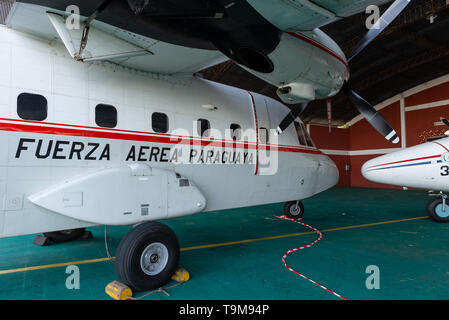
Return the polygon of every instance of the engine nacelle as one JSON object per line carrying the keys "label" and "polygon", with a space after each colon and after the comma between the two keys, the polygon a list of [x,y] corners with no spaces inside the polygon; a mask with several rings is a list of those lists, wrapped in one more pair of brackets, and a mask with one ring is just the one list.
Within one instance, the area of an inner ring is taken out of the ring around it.
{"label": "engine nacelle", "polygon": [[[280,98],[286,103],[292,104],[319,99],[324,99],[332,96],[340,91],[344,83],[349,77],[348,63],[344,54],[337,44],[321,30],[315,29],[314,31],[301,33],[284,32],[278,45],[266,58],[270,61],[273,67],[271,72],[267,73],[255,71],[251,66],[240,65],[251,73],[273,85],[279,88],[277,92]],[[257,61],[264,61],[262,58]]]}

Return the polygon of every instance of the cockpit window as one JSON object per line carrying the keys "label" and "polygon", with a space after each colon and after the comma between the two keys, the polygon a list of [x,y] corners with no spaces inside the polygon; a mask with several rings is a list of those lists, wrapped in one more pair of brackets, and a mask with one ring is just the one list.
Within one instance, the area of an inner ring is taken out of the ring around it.
{"label": "cockpit window", "polygon": [[269,143],[269,133],[267,128],[261,127],[259,130],[259,141],[262,143]]}
{"label": "cockpit window", "polygon": [[307,144],[304,132],[303,127],[299,122],[295,121],[294,120],[294,124],[296,131],[299,142],[300,145],[307,146]]}
{"label": "cockpit window", "polygon": [[304,146],[315,147],[315,146],[309,134],[308,133],[306,128],[303,123],[300,123],[296,121],[294,123],[296,131],[298,138],[299,144]]}
{"label": "cockpit window", "polygon": [[307,146],[314,147],[315,147],[315,146],[307,130],[304,125],[305,124],[301,124],[301,126],[302,126],[306,141],[307,145]]}

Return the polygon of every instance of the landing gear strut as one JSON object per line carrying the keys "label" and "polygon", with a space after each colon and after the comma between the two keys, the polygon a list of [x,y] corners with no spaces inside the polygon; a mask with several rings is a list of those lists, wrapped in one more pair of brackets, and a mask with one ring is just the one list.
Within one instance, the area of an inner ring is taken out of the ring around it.
{"label": "landing gear strut", "polygon": [[427,213],[429,217],[433,220],[437,222],[449,222],[449,200],[447,199],[447,195],[446,195],[441,192],[436,198],[430,200],[427,205]]}
{"label": "landing gear strut", "polygon": [[146,222],[138,225],[128,232],[121,241],[117,249],[115,263],[115,268],[119,281],[127,285],[134,291],[140,292],[147,291],[159,288],[167,282],[175,272],[178,266],[180,250],[178,240],[176,236],[172,230],[163,224],[156,222]]}
{"label": "landing gear strut", "polygon": [[303,217],[304,211],[304,207],[301,201],[297,200],[298,201],[291,201],[287,202],[284,206],[284,213],[288,218],[292,219],[297,220]]}

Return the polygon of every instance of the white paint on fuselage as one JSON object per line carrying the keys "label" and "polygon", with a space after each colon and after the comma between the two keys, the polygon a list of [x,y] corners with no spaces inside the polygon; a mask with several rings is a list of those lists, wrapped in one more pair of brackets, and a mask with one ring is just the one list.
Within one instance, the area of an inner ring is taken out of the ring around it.
{"label": "white paint on fuselage", "polygon": [[[122,167],[133,162],[125,159],[132,146],[164,147],[171,148],[173,143],[158,140],[162,135],[153,132],[151,128],[151,113],[162,112],[169,116],[169,132],[181,128],[193,139],[198,140],[198,135],[192,124],[199,118],[209,119],[212,128],[224,133],[232,123],[238,123],[244,129],[254,129],[254,109],[248,92],[216,83],[192,77],[172,77],[142,72],[125,68],[106,62],[84,63],[73,61],[63,46],[55,41],[50,43],[4,27],[0,27],[0,197],[0,237],[28,234],[82,227],[92,224],[46,210],[30,202],[28,197],[69,179],[107,168]],[[335,185],[338,179],[338,172],[334,163],[326,156],[312,147],[300,146],[293,124],[278,139],[271,147],[282,149],[278,153],[278,170],[272,175],[256,175],[257,167],[255,162],[243,164],[179,164],[157,161],[144,161],[151,166],[174,171],[192,180],[207,200],[205,211],[219,210],[300,199],[304,199]],[[17,114],[17,96],[24,92],[44,95],[48,102],[48,117],[42,122],[22,121]],[[260,126],[271,128],[276,126],[289,110],[279,102],[253,93]],[[99,103],[114,105],[118,112],[118,123],[115,129],[99,128],[95,122],[95,108]],[[94,160],[85,160],[85,154],[69,159],[69,149],[72,142],[95,143],[100,145]],[[35,154],[39,139],[45,147],[41,152],[45,154],[49,141],[69,141],[55,157],[37,159]],[[20,139],[30,139],[35,141],[26,143],[27,148],[16,157]],[[100,159],[101,150],[108,143],[110,150],[109,157]],[[249,141],[250,145],[262,147],[267,145],[257,144],[254,135]],[[218,108],[214,111],[206,110],[202,105],[212,105]],[[134,190],[123,190],[124,197]],[[111,198],[111,202],[121,199]]]}
{"label": "white paint on fuselage", "polygon": [[374,182],[404,187],[416,188],[428,190],[443,191],[449,191],[449,137],[447,137],[418,145],[377,157],[365,163],[362,168],[362,173],[365,178]]}

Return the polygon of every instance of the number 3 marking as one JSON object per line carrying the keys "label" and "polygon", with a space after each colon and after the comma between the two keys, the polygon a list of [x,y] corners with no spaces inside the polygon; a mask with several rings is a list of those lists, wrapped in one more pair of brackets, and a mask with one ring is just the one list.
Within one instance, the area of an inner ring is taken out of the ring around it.
{"label": "number 3 marking", "polygon": [[441,167],[442,173],[441,171],[441,176],[449,176],[449,166],[443,166]]}

